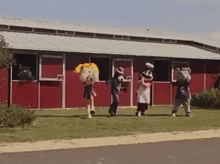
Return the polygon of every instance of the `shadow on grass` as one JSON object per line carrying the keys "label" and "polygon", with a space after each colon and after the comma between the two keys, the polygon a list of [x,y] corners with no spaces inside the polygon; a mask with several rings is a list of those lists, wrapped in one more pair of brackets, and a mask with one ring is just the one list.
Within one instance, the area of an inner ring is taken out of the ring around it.
{"label": "shadow on grass", "polygon": [[[73,115],[69,116],[61,115],[40,115],[36,117],[59,117],[74,118],[82,118],[86,117],[87,119],[88,115]],[[135,115],[119,115],[115,116],[105,115],[95,115],[97,114],[93,115],[93,117],[108,117],[106,118],[115,117],[138,117]]]}
{"label": "shadow on grass", "polygon": [[[69,118],[76,118],[87,119],[88,115],[82,114],[84,115],[72,115],[68,116],[62,115],[40,115],[36,117],[54,117]],[[130,115],[120,114],[116,116],[104,115],[105,114],[101,115],[95,115],[97,114],[93,115],[93,118],[98,117],[114,118],[115,117],[138,117],[135,115]],[[167,117],[171,117],[171,114],[148,114],[146,115],[141,117],[156,117],[158,116],[165,117],[163,116]],[[177,115],[177,117],[185,117],[185,115]]]}

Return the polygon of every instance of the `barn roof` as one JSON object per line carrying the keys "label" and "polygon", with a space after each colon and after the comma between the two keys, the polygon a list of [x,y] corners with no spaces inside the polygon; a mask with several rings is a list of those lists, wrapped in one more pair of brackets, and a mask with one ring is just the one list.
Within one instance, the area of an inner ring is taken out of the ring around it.
{"label": "barn roof", "polygon": [[92,53],[100,54],[125,55],[141,56],[162,57],[180,58],[195,59],[201,59],[220,60],[220,56],[219,54],[197,48],[189,45],[173,44],[158,43],[144,42],[131,41],[117,40],[101,39],[95,38],[87,38],[66,36],[52,35],[39,34],[31,33],[23,33],[2,31],[0,34],[4,36],[5,40],[9,45],[10,49],[29,50],[51,51],[64,52]]}
{"label": "barn roof", "polygon": [[[117,35],[127,35],[131,36],[148,37],[159,37],[176,39],[175,35],[171,37],[170,35],[168,36],[165,34],[157,32],[147,29],[124,29],[108,27],[98,26],[85,25],[74,23],[63,22],[51,21],[34,20],[15,18],[10,18],[0,17],[0,26],[5,25],[15,27],[15,26],[20,27],[39,28],[48,29],[52,29],[70,31],[76,31],[94,33],[110,34]],[[179,39],[183,38],[182,35]]]}

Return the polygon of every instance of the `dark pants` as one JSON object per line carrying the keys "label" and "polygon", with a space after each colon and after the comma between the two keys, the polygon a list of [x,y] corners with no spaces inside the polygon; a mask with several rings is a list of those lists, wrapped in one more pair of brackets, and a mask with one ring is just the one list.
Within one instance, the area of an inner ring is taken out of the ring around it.
{"label": "dark pants", "polygon": [[137,111],[141,111],[143,114],[148,108],[148,104],[146,103],[138,103],[138,106]]}
{"label": "dark pants", "polygon": [[113,101],[110,107],[109,112],[115,114],[117,113],[117,110],[119,102],[119,92],[112,92],[112,95]]}

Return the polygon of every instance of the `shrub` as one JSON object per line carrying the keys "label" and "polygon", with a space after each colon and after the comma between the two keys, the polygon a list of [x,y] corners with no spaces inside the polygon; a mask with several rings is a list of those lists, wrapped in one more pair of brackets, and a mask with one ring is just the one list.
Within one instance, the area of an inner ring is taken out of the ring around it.
{"label": "shrub", "polygon": [[194,106],[199,106],[207,108],[207,107],[212,108],[216,108],[220,107],[220,90],[216,88],[212,88],[214,89],[206,90],[203,92],[199,94],[198,94],[192,98],[191,103]]}
{"label": "shrub", "polygon": [[12,54],[9,48],[8,49],[8,44],[5,42],[4,37],[0,35],[0,68],[9,68],[11,66],[12,60]]}
{"label": "shrub", "polygon": [[0,127],[3,126],[11,127],[15,127],[19,126],[24,127],[26,125],[28,125],[29,126],[33,121],[36,118],[35,111],[28,110],[17,106],[15,105],[10,105],[9,108],[7,104],[4,104],[0,106]]}

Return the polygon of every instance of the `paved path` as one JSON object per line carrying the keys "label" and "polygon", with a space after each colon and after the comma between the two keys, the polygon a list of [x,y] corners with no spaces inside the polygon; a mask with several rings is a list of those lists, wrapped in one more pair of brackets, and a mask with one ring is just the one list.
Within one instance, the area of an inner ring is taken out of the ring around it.
{"label": "paved path", "polygon": [[59,140],[41,141],[32,143],[28,142],[24,143],[0,144],[0,153],[26,152],[37,151],[47,150],[66,149],[78,148],[93,147],[107,146],[120,145],[136,144],[145,143],[159,142],[166,141],[190,140],[196,139],[215,138],[220,138],[220,129],[215,129],[217,130],[205,130],[201,131],[185,132],[162,133],[143,134],[135,135],[124,136],[114,137],[109,137],[93,138],[83,139],[63,140]]}
{"label": "paved path", "polygon": [[202,139],[200,140],[196,140],[172,141],[152,143],[139,144],[123,145],[113,146],[89,148],[81,148],[62,150],[44,151],[32,152],[12,153],[8,153],[0,154],[0,164],[219,164],[220,162],[220,139]]}

